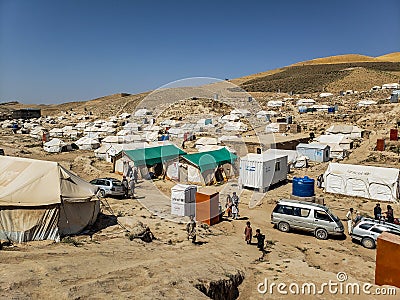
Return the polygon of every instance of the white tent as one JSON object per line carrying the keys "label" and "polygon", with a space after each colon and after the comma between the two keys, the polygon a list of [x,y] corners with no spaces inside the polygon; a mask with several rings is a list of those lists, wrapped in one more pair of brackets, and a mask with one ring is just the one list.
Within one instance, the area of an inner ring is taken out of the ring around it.
{"label": "white tent", "polygon": [[326,134],[329,135],[342,135],[346,137],[347,138],[354,139],[358,139],[362,138],[362,129],[361,129],[357,126],[353,125],[349,125],[335,124],[330,127],[326,130]]}
{"label": "white tent", "polygon": [[35,127],[32,131],[31,131],[29,135],[34,138],[42,140],[44,132],[45,133],[47,133],[47,130],[40,126]]}
{"label": "white tent", "polygon": [[240,118],[241,117],[247,117],[251,116],[251,112],[245,109],[236,109],[232,110],[230,114],[232,115],[236,115],[237,116]]}
{"label": "white tent", "polygon": [[328,145],[335,144],[339,146],[343,149],[346,150],[350,150],[353,146],[353,141],[345,136],[340,134],[336,134],[334,135],[322,135],[316,138],[316,141],[321,144]]}
{"label": "white tent", "polygon": [[315,100],[313,99],[299,99],[296,104],[298,106],[310,106],[315,104]]}
{"label": "white tent", "polygon": [[223,116],[222,116],[220,120],[223,122],[236,121],[237,121],[241,118],[239,116],[231,114]]}
{"label": "white tent", "polygon": [[75,143],[79,148],[81,150],[91,150],[96,149],[100,147],[100,144],[97,139],[95,139],[88,137],[85,136],[76,141]]}
{"label": "white tent", "polygon": [[266,118],[268,116],[275,116],[279,114],[278,112],[273,111],[269,110],[271,111],[260,110],[262,111],[257,112],[256,117],[259,118]]}
{"label": "white tent", "polygon": [[328,92],[323,92],[325,93],[321,93],[320,92],[319,97],[323,98],[333,96],[333,94]]}
{"label": "white tent", "polygon": [[263,153],[266,153],[266,155],[277,156],[282,156],[286,155],[288,158],[288,164],[290,167],[299,168],[304,168],[308,166],[308,162],[309,158],[308,157],[303,155],[295,150],[272,149],[271,149],[269,149]]}
{"label": "white tent", "polygon": [[183,130],[180,128],[171,128],[168,130],[168,134],[172,137],[183,138],[184,136],[184,130]]}
{"label": "white tent", "polygon": [[389,84],[384,84],[382,85],[382,89],[398,89],[400,88],[400,84],[398,83],[387,83]]}
{"label": "white tent", "polygon": [[400,170],[395,168],[387,168],[370,166],[330,163],[324,175],[324,185],[326,192],[367,198],[370,199],[395,202],[399,200]]}
{"label": "white tent", "polygon": [[217,138],[207,137],[202,137],[195,141],[195,147],[198,148],[198,146],[211,145],[217,145],[218,143],[218,142]]}
{"label": "white tent", "polygon": [[97,191],[96,187],[78,177],[55,162],[5,156],[0,156],[0,240],[10,240],[16,242],[23,242],[33,240],[43,240],[48,239],[58,241],[64,235],[80,233],[86,226],[93,224],[99,211],[99,200],[94,197]]}
{"label": "white tent", "polygon": [[267,106],[270,107],[282,107],[284,104],[284,102],[280,100],[270,100],[269,102],[268,100]]}
{"label": "white tent", "polygon": [[131,114],[124,112],[125,113],[121,113],[119,116],[120,119],[126,119],[130,117],[131,115]]}
{"label": "white tent", "polygon": [[358,106],[361,107],[365,107],[375,105],[377,104],[377,102],[372,100],[362,100],[358,102]]}
{"label": "white tent", "polygon": [[44,142],[43,150],[47,152],[53,153],[57,153],[62,152],[63,147],[67,146],[66,145],[63,141],[57,138],[53,138],[53,139],[45,143]]}
{"label": "white tent", "polygon": [[223,130],[228,131],[245,131],[247,130],[247,126],[244,123],[240,122],[228,122],[224,124]]}
{"label": "white tent", "polygon": [[151,115],[151,111],[147,110],[149,109],[144,109],[144,108],[142,109],[138,109],[134,114],[135,117],[143,117],[147,115]]}
{"label": "white tent", "polygon": [[104,144],[99,148],[94,151],[96,157],[100,159],[105,160],[108,162],[112,162],[112,158],[123,150],[131,150],[148,147],[147,146],[149,145],[145,142],[136,142],[138,143],[120,144]]}
{"label": "white tent", "polygon": [[60,128],[54,128],[49,131],[50,137],[62,137],[63,135],[63,130]]}

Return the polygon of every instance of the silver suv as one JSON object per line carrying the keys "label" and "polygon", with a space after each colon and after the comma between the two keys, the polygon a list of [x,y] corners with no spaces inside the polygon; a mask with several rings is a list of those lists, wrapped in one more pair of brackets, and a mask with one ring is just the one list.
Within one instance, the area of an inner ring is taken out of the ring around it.
{"label": "silver suv", "polygon": [[351,236],[353,240],[359,241],[366,248],[372,249],[376,247],[376,242],[379,235],[384,232],[389,232],[400,236],[400,226],[394,224],[376,220],[367,218],[363,218],[353,229]]}
{"label": "silver suv", "polygon": [[316,238],[321,239],[327,239],[329,235],[337,235],[342,236],[344,231],[343,225],[339,218],[332,213],[327,207],[319,204],[301,201],[280,199],[278,202],[271,215],[271,221],[280,231],[287,232],[291,229],[295,229],[313,232]]}
{"label": "silver suv", "polygon": [[91,181],[89,182],[92,184],[98,187],[99,187],[99,192],[101,197],[110,196],[120,196],[124,195],[124,189],[121,181],[114,178],[99,178]]}

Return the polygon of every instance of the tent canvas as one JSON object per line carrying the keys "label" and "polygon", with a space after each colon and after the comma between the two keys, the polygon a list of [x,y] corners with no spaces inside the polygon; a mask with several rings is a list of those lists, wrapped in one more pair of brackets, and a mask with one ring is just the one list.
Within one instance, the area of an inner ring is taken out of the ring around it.
{"label": "tent canvas", "polygon": [[163,146],[151,147],[141,149],[129,150],[123,152],[127,157],[133,161],[136,166],[146,165],[147,166],[153,166],[153,165],[177,158],[180,155],[186,154],[187,153],[172,144]]}
{"label": "tent canvas", "polygon": [[324,175],[324,184],[326,192],[346,195],[360,197],[377,200],[395,202],[399,200],[400,170],[395,168],[387,168],[370,166],[330,163]]}
{"label": "tent canvas", "polygon": [[[229,177],[233,175],[232,165],[233,165],[237,158],[237,156],[229,151],[225,148],[220,148],[222,149],[217,150],[195,153],[183,155],[181,157],[181,167],[187,169],[187,172],[180,172],[180,181],[183,182],[197,183],[206,185],[211,183],[216,177],[216,172],[219,167],[222,167],[225,177]],[[217,180],[218,181],[224,176],[221,174],[222,177]]]}
{"label": "tent canvas", "polygon": [[85,181],[55,162],[37,160],[15,157],[1,156],[0,161],[0,239],[21,242],[32,240],[42,240],[49,239],[59,241],[61,236],[78,233],[87,226],[93,224],[99,211],[99,200],[94,197],[97,191],[96,187]]}

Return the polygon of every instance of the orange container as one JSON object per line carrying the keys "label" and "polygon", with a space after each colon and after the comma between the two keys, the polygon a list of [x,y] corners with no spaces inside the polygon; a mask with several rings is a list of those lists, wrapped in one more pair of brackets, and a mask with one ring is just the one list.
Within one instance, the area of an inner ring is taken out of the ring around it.
{"label": "orange container", "polygon": [[219,222],[219,193],[215,191],[206,189],[202,189],[200,192],[196,192],[196,220],[207,224],[211,226]]}
{"label": "orange container", "polygon": [[388,285],[395,286],[400,288],[400,264],[398,263],[398,259],[400,256],[400,236],[395,235],[390,233],[384,232],[378,237],[377,242],[376,258],[375,279],[375,284],[380,285]]}
{"label": "orange container", "polygon": [[384,151],[385,149],[385,143],[384,139],[377,139],[377,143],[376,148],[377,151]]}
{"label": "orange container", "polygon": [[390,141],[397,141],[398,139],[398,129],[390,129]]}

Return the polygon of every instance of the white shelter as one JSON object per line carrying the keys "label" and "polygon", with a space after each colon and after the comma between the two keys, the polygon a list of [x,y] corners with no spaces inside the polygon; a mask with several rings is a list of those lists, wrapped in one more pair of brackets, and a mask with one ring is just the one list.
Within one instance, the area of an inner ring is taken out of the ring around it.
{"label": "white shelter", "polygon": [[287,179],[288,167],[288,159],[287,155],[277,155],[265,152],[261,154],[250,153],[240,159],[239,184],[242,188],[247,187],[256,189],[264,192],[269,187]]}
{"label": "white shelter", "polygon": [[7,156],[0,156],[0,225],[0,240],[10,240],[16,242],[22,242],[34,240],[51,240],[60,241],[61,236],[80,233],[85,227],[94,223],[100,208],[99,201],[95,196],[98,188],[85,181],[55,162]]}
{"label": "white shelter", "polygon": [[346,195],[366,198],[376,200],[395,202],[399,201],[400,170],[396,168],[388,168],[360,165],[355,165],[334,163],[330,163],[324,175],[324,186],[326,192]]}

